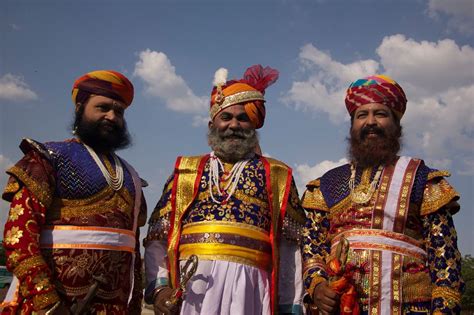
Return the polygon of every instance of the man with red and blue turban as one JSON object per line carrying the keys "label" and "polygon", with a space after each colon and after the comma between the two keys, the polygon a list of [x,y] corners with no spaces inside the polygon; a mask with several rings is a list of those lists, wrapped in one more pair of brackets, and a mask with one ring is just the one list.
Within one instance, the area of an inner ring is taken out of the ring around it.
{"label": "man with red and blue turban", "polygon": [[420,159],[398,155],[402,130],[400,122],[406,110],[407,99],[405,93],[399,84],[386,75],[374,75],[354,81],[347,90],[345,101],[351,120],[349,155],[349,163],[331,170],[319,178],[308,183],[302,201],[307,213],[303,242],[303,261],[304,283],[307,294],[305,298],[315,313],[331,314],[456,314],[460,312],[461,295],[464,285],[461,275],[461,257],[457,247],[457,238],[452,216],[459,210],[459,195],[446,180],[448,172],[430,168]]}

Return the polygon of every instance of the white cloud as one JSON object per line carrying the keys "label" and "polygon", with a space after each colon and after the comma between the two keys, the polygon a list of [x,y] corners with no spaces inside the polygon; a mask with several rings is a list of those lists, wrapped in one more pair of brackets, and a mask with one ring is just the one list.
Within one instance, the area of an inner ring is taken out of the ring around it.
{"label": "white cloud", "polygon": [[145,93],[153,97],[158,97],[164,100],[166,106],[170,109],[178,112],[194,114],[201,114],[205,113],[208,107],[208,98],[204,97],[196,96],[182,77],[177,74],[175,68],[171,63],[167,56],[162,52],[152,51],[148,49],[139,53],[139,59],[135,65],[134,74],[143,80],[145,84]]}
{"label": "white cloud", "polygon": [[207,126],[209,121],[210,121],[210,117],[207,115],[203,116],[199,115],[197,115],[193,117],[193,119],[192,126],[195,127]]}
{"label": "white cloud", "polygon": [[464,32],[472,34],[474,31],[474,2],[471,0],[429,0],[428,7],[428,11],[430,16],[434,18],[438,18],[440,14],[444,14],[449,17],[448,24],[449,29],[456,29],[461,32]]}
{"label": "white cloud", "polygon": [[38,99],[37,94],[29,88],[27,84],[22,77],[8,73],[1,77],[0,78],[0,99],[3,99],[16,102],[29,101]]}
{"label": "white cloud", "polygon": [[332,122],[337,123],[348,118],[344,103],[345,90],[351,81],[370,74],[385,73],[397,80],[404,89],[408,98],[408,109],[402,121],[404,129],[404,144],[409,154],[427,158],[435,167],[444,168],[454,166],[459,169],[458,174],[468,174],[469,164],[474,154],[474,48],[467,45],[460,47],[455,41],[447,39],[436,42],[416,41],[399,34],[384,38],[376,51],[381,61],[367,60],[344,64],[332,59],[330,55],[311,45],[302,46],[299,58],[304,71],[308,73],[308,79],[294,82],[284,101],[300,110],[326,112]]}
{"label": "white cloud", "polygon": [[474,49],[467,45],[460,47],[451,39],[446,39],[435,42],[422,41],[418,42],[412,39],[408,39],[403,35],[398,34],[384,38],[381,44],[376,50],[380,58],[385,71],[392,76],[400,83],[407,93],[409,101],[416,97],[427,97],[447,90],[451,88],[458,88],[474,82]]}
{"label": "white cloud", "polygon": [[309,73],[308,79],[301,81],[295,81],[292,85],[291,89],[283,99],[285,103],[298,109],[321,112],[325,112],[335,124],[348,119],[345,108],[342,104],[347,87],[354,78],[362,77],[377,72],[379,65],[376,61],[370,60],[364,60],[355,62],[348,64],[343,64],[334,60],[328,53],[322,51],[310,44],[301,47],[299,57],[304,71]]}
{"label": "white cloud", "polygon": [[326,160],[319,163],[313,166],[306,164],[297,165],[295,169],[295,177],[297,181],[298,191],[302,194],[305,188],[305,185],[310,181],[316,179],[320,177],[329,170],[342,165],[348,163],[347,158],[342,158],[337,161],[332,161]]}

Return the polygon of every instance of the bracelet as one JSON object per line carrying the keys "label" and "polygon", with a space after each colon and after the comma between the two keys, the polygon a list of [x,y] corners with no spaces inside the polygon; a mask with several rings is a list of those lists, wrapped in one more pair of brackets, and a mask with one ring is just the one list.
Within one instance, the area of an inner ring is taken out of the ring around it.
{"label": "bracelet", "polygon": [[58,309],[61,304],[61,301],[57,301],[54,305],[45,312],[45,315],[52,315],[56,309]]}
{"label": "bracelet", "polygon": [[154,303],[157,296],[160,292],[169,287],[167,286],[161,286],[163,287],[156,288],[153,293],[152,297],[153,303]]}

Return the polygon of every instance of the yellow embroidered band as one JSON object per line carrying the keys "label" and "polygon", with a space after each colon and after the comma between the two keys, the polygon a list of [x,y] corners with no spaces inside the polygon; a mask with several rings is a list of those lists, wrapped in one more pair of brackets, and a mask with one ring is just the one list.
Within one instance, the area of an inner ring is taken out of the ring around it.
{"label": "yellow embroidered band", "polygon": [[222,260],[236,262],[245,264],[268,270],[271,266],[271,247],[268,234],[263,230],[255,227],[240,223],[228,222],[220,222],[216,224],[211,224],[208,222],[191,223],[185,226],[181,236],[179,249],[180,255],[180,259],[185,259],[194,254],[203,260]]}

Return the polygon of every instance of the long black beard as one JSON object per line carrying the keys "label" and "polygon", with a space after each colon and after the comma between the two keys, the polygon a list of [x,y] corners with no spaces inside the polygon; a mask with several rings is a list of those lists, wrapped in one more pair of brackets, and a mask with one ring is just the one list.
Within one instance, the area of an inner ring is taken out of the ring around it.
{"label": "long black beard", "polygon": [[[397,126],[397,130],[393,132],[388,132],[382,128],[374,127],[365,127],[360,130],[360,135],[351,129],[349,141],[348,155],[351,161],[355,163],[360,167],[364,168],[382,165],[389,165],[394,163],[397,159],[397,155],[401,148],[401,126]],[[367,136],[369,132],[373,132],[377,134],[377,138],[368,139]]]}
{"label": "long black beard", "polygon": [[94,121],[94,122],[83,119],[83,111],[79,110],[76,114],[74,124],[74,132],[78,138],[97,152],[106,153],[111,152],[128,147],[131,143],[130,136],[128,132],[126,123],[124,120],[124,126],[121,127],[107,120]]}
{"label": "long black beard", "polygon": [[229,129],[223,132],[214,127],[210,127],[208,134],[208,143],[216,155],[219,158],[227,162],[234,163],[251,157],[255,154],[255,150],[258,144],[258,133],[253,129],[247,129],[231,130]]}

